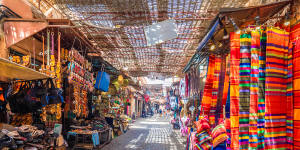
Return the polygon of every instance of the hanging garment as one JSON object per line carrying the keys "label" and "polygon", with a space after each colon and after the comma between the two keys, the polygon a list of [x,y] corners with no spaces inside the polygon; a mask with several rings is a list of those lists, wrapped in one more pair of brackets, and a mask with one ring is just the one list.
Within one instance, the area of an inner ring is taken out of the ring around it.
{"label": "hanging garment", "polygon": [[185,97],[188,97],[189,95],[189,83],[190,85],[189,81],[189,77],[187,73],[185,76]]}
{"label": "hanging garment", "polygon": [[239,136],[240,150],[244,150],[248,149],[249,139],[249,116],[250,96],[250,81],[251,61],[251,34],[247,33],[240,35],[240,69],[239,94]]}
{"label": "hanging garment", "polygon": [[185,79],[184,78],[180,80],[179,90],[180,94],[180,95],[182,98],[185,97]]}
{"label": "hanging garment", "polygon": [[215,125],[215,118],[217,114],[216,110],[218,95],[219,78],[220,74],[221,64],[221,55],[220,57],[219,55],[215,57],[215,61],[214,72],[213,80],[212,95],[210,110],[209,119],[210,124],[213,128]]}
{"label": "hanging garment", "polygon": [[257,147],[258,140],[257,131],[257,121],[258,101],[258,95],[259,89],[258,85],[259,77],[259,63],[260,43],[260,30],[255,30],[251,31],[251,68],[250,87],[250,108],[249,113],[250,111],[249,118],[249,149],[256,149]]}
{"label": "hanging garment", "polygon": [[259,88],[258,97],[258,113],[257,128],[258,142],[257,149],[260,150],[264,150],[264,140],[265,114],[265,64],[266,46],[266,33],[265,29],[262,29],[260,32],[261,36],[260,37],[260,43],[259,62],[259,79],[258,84]]}
{"label": "hanging garment", "polygon": [[231,124],[230,122],[231,128],[231,146],[232,150],[238,150],[239,148],[239,74],[240,54],[240,34],[234,33],[232,32],[230,35],[230,116]]}
{"label": "hanging garment", "polygon": [[299,23],[293,27],[291,31],[291,40],[294,44],[295,45],[293,51],[293,95],[294,100],[293,105],[294,103],[294,110],[293,108],[294,113],[293,122],[294,126],[293,131],[294,131],[293,135],[294,141],[293,140],[294,148],[295,150],[298,149],[300,149],[300,117],[300,38],[300,23]]}
{"label": "hanging garment", "polygon": [[287,58],[289,42],[289,33],[285,31],[279,29],[273,28],[267,28],[267,36],[266,59],[266,70],[265,98],[265,149],[275,149],[277,150],[282,149],[286,149],[287,146],[286,141],[286,125],[287,99],[286,95],[287,87],[287,79],[286,81],[287,73]]}
{"label": "hanging garment", "polygon": [[214,73],[215,61],[215,57],[216,56],[212,55],[210,56],[209,57],[209,61],[208,70],[207,74],[206,79],[204,90],[202,104],[203,111],[204,115],[208,115],[210,111],[211,102],[212,96],[213,78]]}

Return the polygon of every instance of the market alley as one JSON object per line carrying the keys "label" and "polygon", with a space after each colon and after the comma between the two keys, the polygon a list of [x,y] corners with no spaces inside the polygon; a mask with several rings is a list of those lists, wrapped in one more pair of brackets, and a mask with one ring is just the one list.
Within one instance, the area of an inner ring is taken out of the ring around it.
{"label": "market alley", "polygon": [[184,142],[185,140],[179,136],[178,132],[175,132],[171,127],[170,122],[170,118],[166,117],[160,117],[157,115],[152,116],[154,117],[149,117],[145,119],[142,118],[138,120],[130,126],[130,130],[126,133],[120,136],[115,139],[109,144],[104,147],[103,150],[134,150],[132,149],[139,150],[183,150],[185,145]]}

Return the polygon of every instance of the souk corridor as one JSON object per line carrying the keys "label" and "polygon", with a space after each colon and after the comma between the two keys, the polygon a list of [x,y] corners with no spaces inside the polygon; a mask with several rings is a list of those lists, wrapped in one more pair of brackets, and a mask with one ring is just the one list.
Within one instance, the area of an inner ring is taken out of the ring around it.
{"label": "souk corridor", "polygon": [[0,0],[0,150],[300,150],[300,0]]}
{"label": "souk corridor", "polygon": [[120,136],[115,139],[109,144],[104,147],[103,150],[116,150],[120,149],[125,150],[184,150],[185,148],[186,139],[180,135],[178,130],[174,131],[170,123],[170,117],[164,116],[159,116],[159,114],[153,115],[155,116],[144,118],[140,118],[134,123],[130,126],[130,130],[127,131],[127,133]]}

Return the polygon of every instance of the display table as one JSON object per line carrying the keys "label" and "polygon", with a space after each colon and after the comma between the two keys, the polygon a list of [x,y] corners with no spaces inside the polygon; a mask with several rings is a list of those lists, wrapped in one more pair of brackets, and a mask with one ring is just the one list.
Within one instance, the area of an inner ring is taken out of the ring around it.
{"label": "display table", "polygon": [[[89,132],[83,133],[85,132],[80,133],[72,132],[68,132],[68,143],[74,142],[75,143],[69,145],[73,145],[72,148],[73,149],[99,149],[101,148],[111,141],[112,128],[107,128],[102,130],[96,130],[92,131],[93,133]],[[95,133],[99,134],[96,136],[99,138],[95,138],[94,134]]]}

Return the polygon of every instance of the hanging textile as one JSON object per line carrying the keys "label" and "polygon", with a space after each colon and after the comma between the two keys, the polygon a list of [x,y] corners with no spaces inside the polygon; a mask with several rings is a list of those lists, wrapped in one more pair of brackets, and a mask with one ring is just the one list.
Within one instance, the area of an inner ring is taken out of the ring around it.
{"label": "hanging textile", "polygon": [[185,76],[185,97],[188,97],[189,95],[189,83],[190,85],[189,80],[189,76],[187,73]]}
{"label": "hanging textile", "polygon": [[251,45],[251,34],[247,33],[245,33],[240,36],[240,69],[239,94],[239,139],[240,149],[248,149],[249,139],[249,116],[250,96],[250,81],[251,61],[251,51],[250,53]]}
{"label": "hanging textile", "polygon": [[230,122],[231,128],[231,146],[232,150],[238,150],[239,148],[239,99],[239,73],[240,53],[240,34],[235,33],[231,33],[230,36],[230,116],[231,124]]}
{"label": "hanging textile", "polygon": [[274,149],[278,150],[281,149],[286,149],[286,113],[287,99],[286,94],[287,86],[287,82],[286,78],[287,74],[287,58],[289,42],[289,33],[285,31],[274,28],[267,28],[267,36],[266,59],[266,74],[265,81],[266,79],[265,90],[265,149]]}
{"label": "hanging textile", "polygon": [[212,96],[210,110],[209,118],[209,122],[211,126],[211,127],[215,127],[215,118],[217,114],[216,109],[218,97],[219,83],[219,79],[221,67],[221,56],[217,55],[215,58],[215,63],[214,72],[213,81],[212,92]]}
{"label": "hanging textile", "polygon": [[214,76],[215,59],[215,57],[214,55],[210,55],[209,58],[209,62],[207,74],[206,79],[204,90],[202,104],[203,111],[204,115],[208,115],[210,111],[210,110],[212,95],[213,80]]}
{"label": "hanging textile", "polygon": [[[227,92],[228,88],[227,86],[227,90],[223,89],[225,88],[225,76],[227,69],[226,70],[227,64],[227,57],[226,55],[222,55],[221,60],[221,66],[219,78],[218,94],[216,110],[216,116],[215,120],[217,124],[223,123],[224,121],[224,117],[223,110],[225,106],[226,100],[223,104],[223,95],[226,90]],[[228,94],[226,93],[225,93],[226,95]],[[227,82],[226,84],[228,84]]]}
{"label": "hanging textile", "polygon": [[265,29],[262,29],[260,32],[261,36],[260,37],[260,43],[259,62],[259,79],[258,84],[259,88],[258,97],[258,113],[257,128],[258,142],[257,149],[260,150],[264,150],[264,140],[265,114],[265,63],[266,45],[266,33]]}
{"label": "hanging textile", "polygon": [[298,23],[292,28],[291,33],[291,42],[293,42],[295,46],[294,45],[293,54],[293,65],[294,63],[293,67],[293,102],[293,109],[294,113],[293,122],[294,125],[293,130],[294,131],[293,136],[294,140],[293,141],[294,149],[300,149],[300,105],[300,61],[300,23]]}
{"label": "hanging textile", "polygon": [[293,115],[294,111],[290,108],[293,108],[293,42],[291,42],[291,35],[290,33],[289,50],[288,48],[287,65],[287,70],[288,68],[287,77],[287,112],[286,116],[287,116],[286,122],[287,128],[286,133],[287,131],[287,148],[288,150],[292,150],[293,148]]}
{"label": "hanging textile", "polygon": [[[227,144],[227,150],[230,150],[231,148],[231,137],[230,122],[230,92],[227,93],[227,98],[225,108],[225,115],[226,119],[225,120],[225,125],[228,138],[226,142]],[[229,92],[230,90],[230,85],[229,83],[228,90]]]}
{"label": "hanging textile", "polygon": [[254,30],[252,31],[251,32],[251,69],[250,88],[250,99],[249,118],[249,149],[256,149],[257,147],[258,140],[257,131],[257,123],[258,99],[258,93],[259,89],[258,85],[259,77],[259,63],[260,43],[260,31],[258,30]]}
{"label": "hanging textile", "polygon": [[[229,88],[229,83],[230,67],[230,55],[227,55],[226,58],[226,67],[225,71],[224,84],[222,99],[222,106],[226,105],[227,100],[228,96]],[[223,115],[223,108],[221,111]]]}

